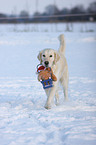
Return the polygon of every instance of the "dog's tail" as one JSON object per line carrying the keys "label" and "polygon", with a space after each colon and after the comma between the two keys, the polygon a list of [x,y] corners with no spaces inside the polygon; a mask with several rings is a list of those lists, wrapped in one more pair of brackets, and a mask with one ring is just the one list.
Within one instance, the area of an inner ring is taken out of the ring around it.
{"label": "dog's tail", "polygon": [[60,44],[59,53],[65,55],[65,46],[64,35],[62,33],[59,37]]}

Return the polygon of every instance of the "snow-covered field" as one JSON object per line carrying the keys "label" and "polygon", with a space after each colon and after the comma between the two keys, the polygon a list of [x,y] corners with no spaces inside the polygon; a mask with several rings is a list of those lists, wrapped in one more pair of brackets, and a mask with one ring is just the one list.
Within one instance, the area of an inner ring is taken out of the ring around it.
{"label": "snow-covered field", "polygon": [[[96,145],[96,23],[75,23],[69,28],[71,29],[73,27],[73,32],[66,31],[66,24],[50,24],[26,25],[0,25],[0,145]],[[52,48],[58,50],[59,44],[58,37],[60,33],[64,33],[66,42],[66,57],[68,62],[69,70],[69,102],[64,102],[62,90],[59,91],[60,97],[60,106],[53,106],[53,108],[47,111],[44,107],[46,100],[46,96],[44,91],[41,85],[37,80],[36,71],[36,66],[39,62],[37,59],[38,52],[44,48]]]}

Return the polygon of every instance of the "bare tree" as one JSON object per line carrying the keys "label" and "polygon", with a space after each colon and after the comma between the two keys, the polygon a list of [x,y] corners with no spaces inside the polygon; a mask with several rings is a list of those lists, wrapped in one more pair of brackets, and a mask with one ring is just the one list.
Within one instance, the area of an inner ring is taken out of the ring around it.
{"label": "bare tree", "polygon": [[94,2],[90,4],[88,8],[88,12],[92,13],[96,13],[96,2]]}
{"label": "bare tree", "polygon": [[57,7],[58,6],[52,5],[50,5],[46,7],[46,14],[51,15],[58,14],[59,10]]}
{"label": "bare tree", "polygon": [[23,10],[20,12],[20,16],[23,17],[29,17],[29,13],[27,11]]}

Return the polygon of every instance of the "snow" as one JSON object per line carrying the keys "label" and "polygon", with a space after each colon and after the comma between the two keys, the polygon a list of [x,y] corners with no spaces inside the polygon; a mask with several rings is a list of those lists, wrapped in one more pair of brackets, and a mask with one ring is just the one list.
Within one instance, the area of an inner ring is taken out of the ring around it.
{"label": "snow", "polygon": [[[35,27],[35,24],[25,25],[0,25],[0,145],[78,145],[96,145],[96,55],[96,23],[73,23],[73,32],[66,31],[66,24],[37,24]],[[37,56],[40,50],[44,48],[52,48],[58,50],[59,44],[58,37],[60,33],[64,33],[66,42],[66,57],[68,62],[69,70],[69,101],[64,103],[63,93],[61,89],[59,90],[60,98],[60,104],[57,106],[53,105],[52,109],[46,110],[44,107],[46,100],[46,95],[40,83],[37,79],[36,71],[36,67],[39,62],[37,59]]]}

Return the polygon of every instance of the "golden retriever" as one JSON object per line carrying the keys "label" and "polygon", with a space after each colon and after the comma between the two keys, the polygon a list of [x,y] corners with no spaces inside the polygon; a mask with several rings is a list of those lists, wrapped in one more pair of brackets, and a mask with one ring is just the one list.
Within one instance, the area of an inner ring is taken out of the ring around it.
{"label": "golden retriever", "polygon": [[53,101],[54,99],[54,95],[56,98],[56,104],[60,103],[59,102],[59,98],[58,91],[59,82],[60,82],[63,88],[63,89],[65,100],[68,100],[68,79],[69,81],[68,67],[67,62],[65,56],[65,45],[64,36],[62,33],[59,37],[60,44],[60,48],[59,48],[58,52],[52,49],[45,49],[40,52],[38,56],[38,58],[41,64],[46,67],[51,67],[53,71],[53,72],[57,78],[57,81],[52,83],[54,84],[52,85],[55,85],[51,88],[45,89],[45,91],[47,95],[47,100],[45,106],[46,109],[50,109]]}

